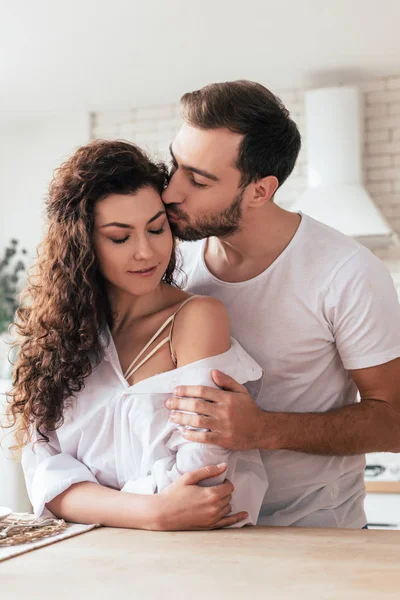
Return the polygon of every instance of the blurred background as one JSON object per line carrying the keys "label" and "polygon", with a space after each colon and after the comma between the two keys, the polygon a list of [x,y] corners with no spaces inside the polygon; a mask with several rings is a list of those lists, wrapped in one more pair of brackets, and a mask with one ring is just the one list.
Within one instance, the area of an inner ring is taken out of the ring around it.
{"label": "blurred background", "polygon": [[[53,170],[78,146],[94,138],[126,139],[148,149],[153,156],[168,160],[168,146],[180,126],[179,101],[182,94],[214,81],[245,79],[258,81],[279,96],[298,125],[303,137],[303,146],[295,170],[277,194],[276,201],[287,209],[302,209],[366,243],[386,264],[400,293],[400,163],[400,0],[248,0],[244,4],[235,0],[145,0],[114,0],[111,4],[103,0],[35,0],[0,1],[0,392],[9,386],[9,369],[7,361],[7,326],[14,309],[16,293],[43,233],[43,202]],[[393,527],[400,523],[400,463],[397,455],[370,455],[367,463],[369,522]],[[0,452],[0,503],[18,510],[29,510],[19,465],[7,459],[7,437]],[[342,200],[349,185],[357,187],[358,192],[335,206],[330,191],[340,188]],[[306,190],[318,189],[318,205],[309,202]],[[319,89],[329,90],[324,97],[312,93]],[[316,171],[326,169],[321,179],[315,178]]]}

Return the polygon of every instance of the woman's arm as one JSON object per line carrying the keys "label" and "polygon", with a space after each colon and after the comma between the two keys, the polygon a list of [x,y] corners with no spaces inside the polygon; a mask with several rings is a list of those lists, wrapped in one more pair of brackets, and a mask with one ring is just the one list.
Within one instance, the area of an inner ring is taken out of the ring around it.
{"label": "woman's arm", "polygon": [[[243,452],[233,452],[219,446],[192,442],[184,438],[184,430],[177,429],[168,441],[168,447],[176,457],[168,476],[174,481],[178,476],[205,465],[214,465],[225,461],[228,465],[228,470],[216,478],[204,480],[200,485],[207,486],[214,486],[224,481],[226,476],[232,482],[235,488],[231,505],[234,511],[247,511],[248,517],[239,526],[249,523],[256,524],[262,502],[268,486],[268,481],[264,465],[259,451]],[[183,308],[178,315],[173,342],[178,361],[178,367],[208,357],[212,358],[229,350],[231,344],[229,320],[225,306],[215,298],[203,297],[194,299]],[[198,373],[197,378],[193,384],[217,387],[208,375]],[[193,427],[200,427],[195,414],[192,418]],[[207,424],[202,424],[201,427],[207,427]],[[239,377],[244,375],[238,372]]]}
{"label": "woman's arm", "polygon": [[213,489],[213,494],[197,485],[200,481],[214,476],[219,477],[225,470],[227,466],[204,468],[181,478],[164,493],[156,496],[126,493],[100,485],[88,467],[72,456],[61,452],[56,430],[48,433],[49,443],[38,442],[34,433],[30,442],[23,450],[22,461],[28,493],[36,516],[43,516],[50,511],[54,515],[67,521],[82,523],[93,523],[118,527],[159,530],[207,529],[225,526],[243,519],[243,514],[227,518],[233,486],[228,482]]}
{"label": "woman's arm", "polygon": [[47,432],[48,442],[39,441],[37,432],[33,430],[31,440],[24,448],[22,454],[22,462],[28,494],[36,517],[47,516],[48,511],[60,518],[77,523],[94,523],[124,527],[136,526],[136,524],[142,528],[150,528],[156,515],[153,509],[154,499],[150,498],[145,510],[146,498],[138,496],[134,499],[129,495],[101,485],[88,467],[72,455],[61,451],[57,430]]}
{"label": "woman's arm", "polygon": [[95,523],[107,526],[163,531],[182,530],[198,530],[219,528],[233,525],[247,517],[247,513],[227,516],[231,510],[230,504],[233,487],[228,481],[209,490],[198,485],[202,480],[217,476],[226,469],[226,464],[214,467],[205,467],[182,477],[163,492],[153,496],[120,492],[92,482],[85,482],[74,484],[46,505],[53,514],[68,521],[83,523]]}
{"label": "woman's arm", "polygon": [[91,482],[86,481],[74,484],[46,504],[46,508],[59,518],[72,522],[89,524],[94,523],[108,526],[126,528],[149,529],[155,528],[156,519],[155,502],[156,496],[142,496],[125,493]]}
{"label": "woman's arm", "polygon": [[[218,299],[206,296],[200,296],[190,301],[177,315],[173,332],[172,344],[177,360],[177,366],[181,367],[199,360],[221,354],[229,350],[231,344],[230,339],[230,321],[225,305]],[[228,460],[231,451],[215,446],[204,446],[187,442],[178,429],[169,442],[170,448],[176,455],[176,462],[174,469],[179,475],[203,466],[211,464],[218,464]],[[227,473],[222,473],[220,477],[209,481],[202,481],[203,486],[213,486],[224,481]]]}

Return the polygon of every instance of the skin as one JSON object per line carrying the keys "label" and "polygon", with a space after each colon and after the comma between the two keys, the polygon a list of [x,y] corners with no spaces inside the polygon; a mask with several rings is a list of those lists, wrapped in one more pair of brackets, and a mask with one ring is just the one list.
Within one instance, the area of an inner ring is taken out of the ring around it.
{"label": "skin", "polygon": [[[171,420],[178,424],[207,428],[209,432],[185,431],[185,437],[192,441],[215,444],[234,450],[261,449],[284,449],[323,455],[348,455],[382,451],[400,452],[400,358],[382,365],[349,372],[360,392],[362,402],[325,413],[285,413],[261,411],[245,388],[223,373],[214,370],[212,379],[222,390],[205,387],[187,386],[177,388],[167,405],[172,411]],[[171,181],[162,198],[171,214],[183,217],[171,224],[175,233],[183,239],[190,239],[191,231],[197,228],[204,238],[206,225],[226,212],[239,193],[240,174],[235,165],[241,136],[224,129],[202,130],[184,123],[171,147],[174,159]],[[248,185],[242,192],[241,214],[233,234],[216,236],[208,238],[205,253],[205,261],[210,272],[223,281],[232,282],[245,281],[259,274],[271,265],[287,246],[298,228],[301,216],[281,209],[272,200],[278,185],[276,177],[266,177]],[[199,176],[196,171],[205,171],[215,177]],[[180,410],[196,412],[197,416],[181,414]],[[194,185],[193,180],[203,186]]]}
{"label": "skin", "polygon": [[[170,260],[172,245],[172,236],[161,197],[153,188],[143,188],[136,193],[126,195],[112,194],[96,204],[93,242],[100,269],[107,282],[107,291],[113,311],[117,316],[112,332],[123,371],[158,328],[190,294],[160,282]],[[230,515],[233,486],[228,480],[213,487],[201,487],[198,483],[211,477],[221,475],[226,469],[226,464],[208,466],[184,475],[177,481],[156,495],[129,494],[94,483],[84,482],[73,485],[46,505],[53,514],[69,521],[84,523],[98,523],[109,526],[159,530],[192,530],[215,529],[235,524],[247,517],[246,511]],[[203,297],[194,299],[179,312],[175,320],[173,341],[178,367],[226,351],[230,344],[229,320],[224,305],[214,298]],[[168,345],[166,344],[128,380],[130,384],[174,368]],[[130,272],[156,266],[154,274],[149,278],[138,277]]]}

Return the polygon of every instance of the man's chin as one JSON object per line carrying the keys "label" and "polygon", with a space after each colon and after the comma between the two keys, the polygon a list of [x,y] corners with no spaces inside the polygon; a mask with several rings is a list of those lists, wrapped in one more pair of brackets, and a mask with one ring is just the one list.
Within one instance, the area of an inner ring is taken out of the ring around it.
{"label": "man's chin", "polygon": [[206,238],[202,233],[195,230],[189,226],[185,226],[182,222],[178,224],[176,223],[170,223],[171,231],[174,237],[181,241],[196,241]]}
{"label": "man's chin", "polygon": [[181,222],[180,223],[174,222],[170,222],[170,228],[172,233],[174,237],[181,241],[191,241],[191,237],[189,236],[188,235],[187,227],[185,227],[181,220]]}
{"label": "man's chin", "polygon": [[169,223],[171,231],[173,236],[179,239],[182,239],[180,238],[181,232],[181,227],[175,222],[170,221]]}

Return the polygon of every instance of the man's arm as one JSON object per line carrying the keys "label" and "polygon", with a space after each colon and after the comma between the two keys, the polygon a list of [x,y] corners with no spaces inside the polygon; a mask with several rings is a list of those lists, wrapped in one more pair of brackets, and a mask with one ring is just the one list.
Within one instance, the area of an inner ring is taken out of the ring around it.
{"label": "man's arm", "polygon": [[[336,455],[350,455],[371,452],[400,452],[400,358],[379,366],[349,371],[360,392],[361,402],[325,413],[291,414],[273,414],[272,429],[275,433],[275,447],[317,454]],[[266,437],[268,431],[264,430],[262,437]]]}
{"label": "man's arm", "polygon": [[170,417],[177,423],[209,428],[210,432],[185,431],[185,437],[194,441],[217,444],[227,448],[242,450],[255,448],[264,449],[283,449],[323,455],[350,455],[371,452],[400,452],[400,357],[382,365],[349,371],[360,392],[362,402],[323,413],[291,413],[265,412],[258,407],[245,388],[229,377],[217,371],[213,373],[214,380],[223,390],[185,386],[174,391],[179,396],[189,396],[193,398],[172,398],[168,407],[175,410],[186,410],[196,412],[198,416],[186,415],[174,412]]}

